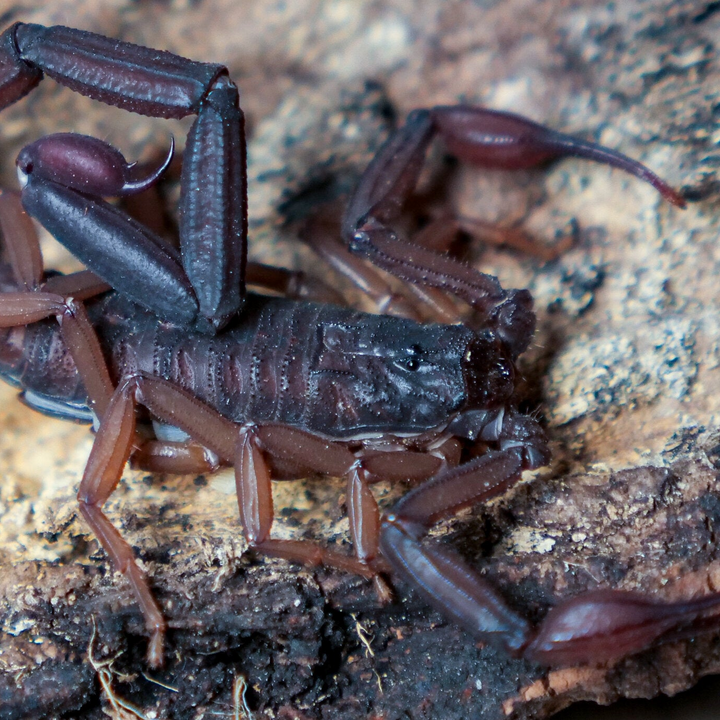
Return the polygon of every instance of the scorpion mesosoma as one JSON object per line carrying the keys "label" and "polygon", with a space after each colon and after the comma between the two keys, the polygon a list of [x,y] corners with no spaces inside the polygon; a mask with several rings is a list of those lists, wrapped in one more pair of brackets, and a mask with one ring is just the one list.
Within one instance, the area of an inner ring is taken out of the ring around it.
{"label": "scorpion mesosoma", "polygon": [[[497,280],[426,248],[399,240],[391,227],[416,184],[427,146],[439,134],[451,152],[482,167],[523,168],[571,154],[605,162],[650,182],[669,202],[682,207],[684,198],[643,166],[613,151],[550,130],[512,114],[464,106],[416,110],[390,138],[366,170],[345,211],[341,234],[353,254],[322,241],[322,252],[352,276],[361,272],[357,255],[406,282],[434,309],[454,318],[443,292],[470,303],[479,321],[476,331],[462,324],[423,324],[399,317],[370,315],[324,303],[246,294],[245,281],[258,269],[245,261],[247,231],[245,145],[238,92],[223,65],[201,63],[78,30],[17,23],[0,35],[0,106],[5,107],[28,93],[45,75],[89,97],[139,113],[168,118],[196,114],[183,156],[179,221],[180,251],[104,200],[149,186],[167,163],[144,179],[110,145],[69,133],[51,136],[24,148],[19,157],[23,207],[90,269],[67,276],[45,273],[31,222],[12,193],[0,195],[0,217],[7,259],[0,275],[1,373],[23,389],[25,402],[49,414],[98,422],[97,435],[77,494],[81,513],[118,570],[130,581],[150,634],[149,663],[161,665],[166,624],[131,549],[102,511],[128,460],[151,471],[190,473],[234,466],[242,527],[248,544],[259,551],[308,564],[324,563],[369,577],[384,594],[383,573],[397,573],[444,613],[481,639],[497,643],[509,653],[551,665],[606,661],[637,652],[655,642],[683,636],[720,605],[720,594],[673,604],[615,590],[596,590],[558,604],[536,628],[508,607],[496,590],[451,551],[421,542],[432,524],[458,510],[500,495],[519,480],[523,471],[544,466],[550,460],[545,435],[535,420],[515,409],[514,362],[531,342],[535,321],[529,292],[503,290]],[[308,542],[273,539],[271,478],[298,478],[314,472],[345,478],[354,559]],[[411,480],[417,485],[381,517],[369,486],[377,480]],[[136,412],[156,427],[151,440],[136,431]],[[461,463],[461,445],[473,446],[473,458]],[[390,304],[401,314],[408,304],[395,296]]]}

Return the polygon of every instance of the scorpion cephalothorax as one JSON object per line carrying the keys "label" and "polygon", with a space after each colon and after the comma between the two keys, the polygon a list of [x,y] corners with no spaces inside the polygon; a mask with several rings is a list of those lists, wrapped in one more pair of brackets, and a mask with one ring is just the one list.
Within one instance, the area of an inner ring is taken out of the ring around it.
{"label": "scorpion cephalothorax", "polygon": [[[610,150],[553,131],[512,114],[465,106],[416,110],[375,156],[348,203],[340,232],[350,252],[331,238],[320,219],[308,223],[303,238],[356,282],[368,287],[378,306],[411,318],[369,315],[347,308],[298,300],[300,296],[333,297],[322,285],[301,280],[286,299],[245,294],[246,277],[275,290],[289,287],[289,273],[246,263],[247,212],[244,131],[237,90],[223,65],[200,63],[73,29],[17,23],[0,36],[0,104],[5,107],[30,91],[46,75],[89,97],[139,113],[166,118],[197,114],[184,150],[179,217],[179,249],[102,199],[141,190],[156,181],[170,160],[144,178],[105,142],[72,134],[49,136],[25,148],[17,159],[23,182],[22,206],[90,268],[67,277],[45,272],[32,225],[12,192],[0,196],[6,264],[0,268],[0,373],[23,389],[25,401],[45,413],[98,422],[98,433],[77,495],[82,514],[117,567],[130,581],[151,635],[149,662],[161,664],[166,624],[131,549],[102,511],[128,460],[151,471],[196,473],[234,466],[243,531],[250,546],[262,552],[306,563],[323,563],[373,578],[381,595],[388,595],[383,573],[399,573],[448,616],[511,653],[550,664],[609,660],[684,633],[720,603],[718,594],[674,605],[612,590],[597,591],[560,603],[536,629],[504,603],[498,592],[450,550],[422,543],[430,525],[462,508],[494,498],[549,459],[546,437],[537,422],[516,409],[514,363],[531,341],[535,320],[528,291],[503,289],[497,280],[417,244],[399,240],[391,227],[416,185],[427,146],[437,134],[457,156],[484,167],[522,168],[571,154],[606,162],[650,182],[670,202],[683,207],[684,198],[642,165]],[[307,542],[272,539],[272,478],[300,477],[313,472],[345,478],[355,559]],[[381,516],[369,486],[378,480],[411,480],[418,485]],[[390,290],[361,257],[410,284],[423,313],[446,322],[421,324],[409,299]],[[473,326],[463,325],[447,292],[468,303],[474,310]],[[142,405],[154,424],[154,438],[136,432],[136,409]],[[463,461],[463,448],[470,447],[472,460]]]}

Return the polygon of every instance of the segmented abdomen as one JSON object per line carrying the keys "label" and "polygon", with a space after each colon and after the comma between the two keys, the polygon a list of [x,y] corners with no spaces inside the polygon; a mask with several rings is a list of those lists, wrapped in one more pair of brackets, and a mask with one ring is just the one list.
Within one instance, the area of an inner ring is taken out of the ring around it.
{"label": "segmented abdomen", "polygon": [[[155,316],[114,292],[102,298],[88,303],[88,312],[100,338],[116,384],[125,375],[142,372],[161,377],[181,386],[234,421],[278,422],[340,438],[383,433],[412,434],[443,426],[465,404],[467,397],[463,365],[474,335],[462,326],[424,325],[392,317],[370,315],[346,308],[250,295],[239,319],[215,337],[160,323]],[[31,392],[35,405],[41,408],[56,403],[55,414],[86,420],[89,415],[76,408],[87,400],[55,319],[8,331],[0,339],[0,374]]]}
{"label": "segmented abdomen", "polygon": [[117,333],[108,333],[106,344],[111,347],[115,374],[142,371],[165,378],[184,388],[234,421],[279,422],[337,437],[347,437],[365,433],[416,433],[443,425],[467,401],[462,362],[474,334],[462,326],[426,325],[391,317],[370,315],[346,308],[250,295],[239,320],[216,337],[194,334],[153,323],[133,330],[121,323]]}
{"label": "segmented abdomen", "polygon": [[186,389],[200,399],[235,421],[277,421],[299,426],[305,426],[310,382],[307,357],[314,351],[315,340],[314,333],[307,333],[305,329],[318,327],[320,307],[295,303],[249,308],[241,321],[218,336],[205,336],[155,324],[143,330],[115,337],[112,342],[114,374],[142,371],[164,378]]}

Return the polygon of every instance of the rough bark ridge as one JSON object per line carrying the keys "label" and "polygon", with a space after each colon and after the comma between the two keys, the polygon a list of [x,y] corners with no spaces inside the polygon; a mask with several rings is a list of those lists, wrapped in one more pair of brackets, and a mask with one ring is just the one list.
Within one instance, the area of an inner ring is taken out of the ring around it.
{"label": "rough bark ridge", "polygon": [[[720,587],[720,558],[714,535],[720,512],[717,470],[720,466],[720,324],[718,320],[717,115],[720,67],[715,46],[720,25],[716,4],[685,0],[632,1],[599,6],[591,0],[485,0],[481,2],[232,2],[96,4],[63,0],[40,8],[36,2],[5,3],[3,25],[16,21],[68,24],[231,66],[249,118],[251,256],[261,260],[301,264],[308,261],[287,220],[348,191],[394,121],[414,107],[468,101],[519,112],[561,130],[603,142],[645,162],[696,201],[684,214],[663,204],[648,187],[604,168],[568,160],[545,171],[510,175],[449,167],[444,194],[463,215],[522,225],[550,244],[556,233],[574,232],[575,246],[552,263],[473,245],[472,260],[510,287],[529,287],[536,300],[541,329],[523,363],[529,404],[546,418],[555,453],[553,467],[490,506],[476,509],[438,528],[435,542],[450,542],[492,577],[514,605],[537,621],[557,597],[608,586],[682,597]],[[542,718],[579,699],[611,700],[676,692],[720,668],[720,646],[715,635],[661,647],[609,667],[545,671],[482,646],[429,610],[408,588],[398,587],[398,604],[380,608],[369,585],[355,578],[253,557],[245,552],[227,478],[151,478],[130,471],[109,504],[109,513],[142,558],[171,625],[167,669],[148,672],[141,619],[123,582],[108,572],[107,560],[76,515],[74,495],[92,439],[86,429],[31,414],[3,388],[0,505],[0,717],[129,717],[129,710],[109,705],[106,686],[151,718],[234,717],[240,675],[247,677],[247,701],[257,718]],[[3,183],[13,185],[12,160],[21,145],[51,131],[74,130],[109,139],[130,158],[184,134],[187,125],[147,120],[93,104],[48,82],[4,114],[0,123]],[[278,485],[276,533],[284,537],[320,537],[340,546],[348,541],[340,482],[316,481]],[[48,244],[48,266],[68,262]]]}

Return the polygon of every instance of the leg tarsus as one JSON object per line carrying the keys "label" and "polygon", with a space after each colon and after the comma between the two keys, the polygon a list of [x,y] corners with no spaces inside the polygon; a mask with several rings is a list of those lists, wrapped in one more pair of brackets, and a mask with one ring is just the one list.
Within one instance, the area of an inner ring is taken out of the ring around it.
{"label": "leg tarsus", "polygon": [[166,622],[150,590],[145,573],[141,570],[135,559],[132,549],[122,537],[99,507],[80,502],[80,509],[84,518],[112,560],[116,570],[125,576],[132,588],[144,619],[150,638],[147,654],[148,663],[155,668],[162,666],[164,660],[163,655],[164,637],[166,629]]}
{"label": "leg tarsus", "polygon": [[311,542],[302,540],[298,541],[269,539],[253,547],[264,554],[303,564],[311,567],[324,566],[351,573],[370,579],[374,578],[378,571],[357,559],[344,554],[333,551]]}

